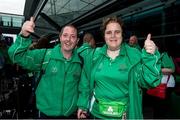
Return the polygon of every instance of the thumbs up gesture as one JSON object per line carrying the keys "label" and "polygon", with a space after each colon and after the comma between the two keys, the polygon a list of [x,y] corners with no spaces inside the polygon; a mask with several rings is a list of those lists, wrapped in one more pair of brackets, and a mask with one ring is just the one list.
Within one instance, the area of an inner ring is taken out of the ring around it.
{"label": "thumbs up gesture", "polygon": [[26,37],[28,37],[32,32],[33,34],[35,26],[34,19],[35,18],[31,17],[30,20],[26,21],[23,25],[21,29],[20,35],[21,34]]}
{"label": "thumbs up gesture", "polygon": [[151,39],[151,34],[148,34],[148,35],[145,41],[144,45],[144,49],[145,49],[147,53],[154,54],[154,53],[156,49],[156,45],[155,44]]}

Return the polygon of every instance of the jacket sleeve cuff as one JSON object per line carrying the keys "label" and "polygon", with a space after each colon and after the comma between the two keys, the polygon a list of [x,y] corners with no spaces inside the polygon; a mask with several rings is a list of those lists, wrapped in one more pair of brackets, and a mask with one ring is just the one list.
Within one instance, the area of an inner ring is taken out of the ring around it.
{"label": "jacket sleeve cuff", "polygon": [[78,106],[78,108],[84,110],[84,111],[88,111],[88,109],[84,107],[80,106]]}
{"label": "jacket sleeve cuff", "polygon": [[32,41],[31,37],[26,38],[22,37],[19,33],[19,36],[18,34],[15,42],[22,45],[23,46],[29,46],[32,42]]}
{"label": "jacket sleeve cuff", "polygon": [[160,58],[160,54],[158,50],[156,49],[154,53],[154,54],[147,53],[145,49],[143,47],[142,52],[143,56],[151,57],[155,55],[156,57],[157,55],[159,59]]}

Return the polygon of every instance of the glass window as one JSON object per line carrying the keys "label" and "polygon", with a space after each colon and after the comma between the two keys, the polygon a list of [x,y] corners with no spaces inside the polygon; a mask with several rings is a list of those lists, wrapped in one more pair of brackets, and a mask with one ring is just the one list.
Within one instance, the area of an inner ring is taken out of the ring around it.
{"label": "glass window", "polygon": [[11,17],[9,16],[2,16],[3,27],[4,26],[11,26]]}
{"label": "glass window", "polygon": [[14,17],[12,19],[12,26],[15,27],[21,27],[22,23],[22,18]]}

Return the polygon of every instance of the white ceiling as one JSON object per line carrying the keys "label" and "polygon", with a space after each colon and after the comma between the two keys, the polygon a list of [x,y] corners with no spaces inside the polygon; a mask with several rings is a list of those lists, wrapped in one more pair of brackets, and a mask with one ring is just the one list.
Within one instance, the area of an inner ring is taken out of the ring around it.
{"label": "white ceiling", "polygon": [[25,0],[0,0],[0,13],[7,14],[8,14],[23,15],[25,3]]}

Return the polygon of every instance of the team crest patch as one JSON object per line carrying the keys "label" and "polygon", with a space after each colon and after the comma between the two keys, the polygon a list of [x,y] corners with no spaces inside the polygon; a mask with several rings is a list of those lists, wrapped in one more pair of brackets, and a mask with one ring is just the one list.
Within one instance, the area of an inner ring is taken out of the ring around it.
{"label": "team crest patch", "polygon": [[52,67],[51,73],[52,72],[53,73],[57,73],[57,67]]}

